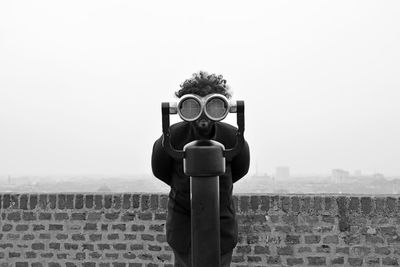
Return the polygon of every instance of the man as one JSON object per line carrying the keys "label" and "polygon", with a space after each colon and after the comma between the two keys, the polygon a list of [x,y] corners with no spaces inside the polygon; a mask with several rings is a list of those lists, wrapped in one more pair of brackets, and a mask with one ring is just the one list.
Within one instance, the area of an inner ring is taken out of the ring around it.
{"label": "man", "polygon": [[[167,241],[174,251],[175,257],[175,266],[191,266],[191,249],[190,178],[183,173],[183,160],[175,160],[167,154],[163,147],[163,140],[162,136],[154,143],[152,157],[152,170],[154,175],[171,187],[169,197],[166,229]],[[248,145],[246,141],[241,152],[231,160],[226,160],[226,173],[220,176],[220,230],[221,252],[221,266],[229,266],[232,258],[232,252],[237,243],[237,224],[232,196],[233,184],[241,178],[248,172],[250,158]],[[224,145],[226,149],[235,147],[237,128],[225,123],[212,121],[203,113],[196,121],[176,123],[170,127],[171,143],[174,148],[180,150],[188,143],[195,140],[206,139],[216,140]],[[201,97],[205,97],[211,94],[221,94],[230,99],[229,88],[221,75],[210,74],[200,71],[184,82],[175,94],[179,98],[187,94],[193,94]]]}

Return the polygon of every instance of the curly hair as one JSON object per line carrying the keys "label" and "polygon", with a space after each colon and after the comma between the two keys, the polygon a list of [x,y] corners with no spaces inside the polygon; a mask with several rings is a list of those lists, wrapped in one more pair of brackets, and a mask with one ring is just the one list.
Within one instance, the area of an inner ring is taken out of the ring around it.
{"label": "curly hair", "polygon": [[224,79],[222,75],[210,74],[204,71],[200,71],[193,74],[192,77],[186,80],[180,85],[181,89],[179,91],[175,92],[175,96],[179,98],[187,94],[195,94],[203,97],[209,94],[216,93],[222,94],[229,99],[232,95],[230,91],[230,87],[226,84],[226,80]]}

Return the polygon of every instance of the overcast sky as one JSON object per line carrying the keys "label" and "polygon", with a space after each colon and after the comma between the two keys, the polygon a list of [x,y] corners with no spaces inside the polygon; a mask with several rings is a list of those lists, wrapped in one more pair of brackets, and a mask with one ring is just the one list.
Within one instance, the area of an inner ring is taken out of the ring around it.
{"label": "overcast sky", "polygon": [[[200,70],[224,75],[233,91],[233,100],[246,100],[246,136],[251,150],[251,175],[255,172],[273,174],[277,166],[289,166],[293,174],[330,173],[334,167],[351,171],[360,170],[364,173],[380,172],[387,175],[400,175],[400,1],[258,1],[254,2],[232,1],[89,1],[0,1],[0,175],[87,174],[128,174],[151,173],[150,159],[153,142],[161,135],[161,101],[175,101],[173,93],[185,79]],[[234,115],[228,120],[235,124]]]}

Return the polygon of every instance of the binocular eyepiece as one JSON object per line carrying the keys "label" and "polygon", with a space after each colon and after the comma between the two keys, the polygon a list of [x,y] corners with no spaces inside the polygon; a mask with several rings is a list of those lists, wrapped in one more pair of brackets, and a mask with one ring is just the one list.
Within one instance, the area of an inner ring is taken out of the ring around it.
{"label": "binocular eyepiece", "polygon": [[213,94],[202,97],[192,94],[188,94],[181,97],[177,103],[170,103],[170,114],[179,114],[182,120],[190,122],[196,120],[204,113],[206,117],[213,121],[221,121],[227,116],[229,112],[236,112],[236,106],[229,103],[228,99],[224,96],[220,94]]}

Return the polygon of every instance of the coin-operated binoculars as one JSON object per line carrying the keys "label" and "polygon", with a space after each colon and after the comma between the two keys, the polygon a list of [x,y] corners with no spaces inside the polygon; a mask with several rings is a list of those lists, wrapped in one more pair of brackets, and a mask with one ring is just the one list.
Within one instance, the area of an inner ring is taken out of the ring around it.
{"label": "coin-operated binoculars", "polygon": [[[237,101],[234,105],[229,103],[225,96],[218,94],[213,94],[203,98],[191,94],[182,96],[178,103],[174,103],[162,102],[162,109],[163,145],[168,154],[174,158],[183,160],[184,173],[190,177],[191,215],[192,267],[220,267],[220,218],[219,185],[219,175],[225,174],[225,159],[230,160],[241,151],[244,143],[244,101]],[[182,151],[173,148],[170,141],[170,114],[178,114],[185,121],[195,121],[204,113],[211,121],[220,121],[224,119],[230,111],[232,113],[237,113],[237,123],[238,127],[237,134],[236,143],[233,148],[225,149],[224,145],[214,140],[196,140],[185,145]]]}

